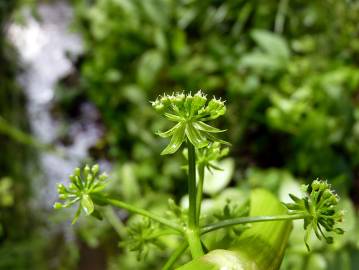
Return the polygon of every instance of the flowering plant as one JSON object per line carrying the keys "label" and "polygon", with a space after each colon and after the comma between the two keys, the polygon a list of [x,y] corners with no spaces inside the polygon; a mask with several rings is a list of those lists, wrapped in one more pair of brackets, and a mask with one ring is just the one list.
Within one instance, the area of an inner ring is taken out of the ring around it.
{"label": "flowering plant", "polygon": [[[259,269],[278,269],[290,233],[292,220],[300,219],[304,221],[305,235],[305,243],[309,249],[308,240],[312,230],[320,240],[324,238],[328,244],[334,241],[327,233],[343,234],[343,230],[336,226],[343,220],[343,214],[338,208],[338,197],[327,182],[316,180],[310,185],[303,185],[304,196],[300,198],[290,195],[294,203],[281,204],[269,191],[254,190],[251,195],[249,209],[231,208],[228,201],[220,214],[214,214],[215,222],[201,222],[201,208],[203,200],[204,170],[222,170],[213,162],[228,154],[228,143],[212,135],[225,131],[214,127],[207,123],[218,118],[226,112],[225,103],[219,99],[213,98],[209,100],[200,90],[195,95],[182,93],[162,96],[151,104],[160,114],[176,124],[166,132],[158,132],[158,135],[165,138],[170,137],[170,142],[162,152],[161,155],[174,154],[184,143],[186,147],[189,205],[187,210],[177,205],[171,199],[168,206],[172,216],[154,213],[109,196],[104,191],[107,178],[106,174],[99,174],[99,165],[85,166],[83,170],[77,168],[70,178],[70,184],[66,186],[62,184],[58,185],[59,198],[64,202],[54,204],[55,209],[66,208],[78,203],[78,208],[73,223],[76,221],[82,211],[86,214],[101,218],[101,206],[111,205],[145,217],[143,221],[128,225],[128,238],[125,242],[130,249],[138,252],[139,258],[143,258],[152,247],[161,247],[161,242],[157,239],[170,235],[176,235],[182,242],[169,258],[163,269],[171,269],[188,247],[194,260],[178,269],[252,269],[253,264]],[[205,235],[221,229],[236,226],[241,224],[251,224],[251,226],[242,226],[234,235],[237,239],[225,249],[208,250],[206,246]]]}

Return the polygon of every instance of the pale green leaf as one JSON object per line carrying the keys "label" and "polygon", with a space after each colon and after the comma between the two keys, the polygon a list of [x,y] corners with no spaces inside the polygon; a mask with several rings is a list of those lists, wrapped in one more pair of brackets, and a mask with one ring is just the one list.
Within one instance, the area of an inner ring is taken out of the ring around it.
{"label": "pale green leaf", "polygon": [[275,34],[275,33],[263,30],[254,30],[251,34],[253,39],[254,39],[259,46],[267,53],[274,56],[282,58],[284,60],[289,60],[290,52],[287,44],[285,40],[279,35]]}
{"label": "pale green leaf", "polygon": [[197,148],[201,148],[206,146],[207,144],[208,146],[208,142],[204,136],[197,130],[196,129],[193,125],[189,123],[189,124],[186,125],[185,134],[186,132],[187,137],[193,145]]}
{"label": "pale green leaf", "polygon": [[161,137],[165,138],[171,136],[175,133],[177,129],[181,127],[184,124],[180,123],[178,123],[170,129],[164,132],[157,132],[157,136],[158,135]]}
{"label": "pale green leaf", "polygon": [[161,152],[161,155],[172,154],[176,152],[179,149],[183,142],[185,138],[185,129],[184,125],[180,125],[175,131],[172,136],[171,140],[167,147]]}
{"label": "pale green leaf", "polygon": [[218,133],[223,132],[226,130],[222,130],[211,126],[201,121],[197,121],[193,123],[194,127],[200,130],[207,132],[214,133]]}
{"label": "pale green leaf", "polygon": [[[278,270],[280,266],[292,227],[292,222],[288,221],[275,221],[271,222],[263,222],[252,224],[251,227],[244,231],[234,243],[226,250],[214,250],[203,256],[194,260],[178,269],[179,270],[218,270],[222,269],[245,270]],[[250,206],[251,204],[250,216],[279,215],[284,214],[288,211],[278,200],[274,195],[265,190],[255,190],[251,193]]]}
{"label": "pale green leaf", "polygon": [[88,194],[84,194],[81,199],[81,206],[84,211],[86,215],[91,215],[94,210],[94,205],[89,195]]}

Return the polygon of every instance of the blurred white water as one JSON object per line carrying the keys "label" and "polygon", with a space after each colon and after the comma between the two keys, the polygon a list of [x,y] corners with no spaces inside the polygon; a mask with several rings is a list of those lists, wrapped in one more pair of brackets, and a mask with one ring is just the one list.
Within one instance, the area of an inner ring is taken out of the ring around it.
{"label": "blurred white water", "polygon": [[[27,108],[28,115],[34,136],[42,143],[52,144],[56,141],[61,125],[51,114],[56,84],[58,80],[73,71],[73,67],[70,57],[75,58],[82,53],[83,49],[81,38],[74,33],[70,32],[69,28],[72,18],[72,11],[69,5],[64,1],[57,1],[47,4],[39,4],[38,12],[42,20],[36,20],[31,14],[29,10],[24,10],[25,24],[21,25],[14,23],[9,26],[8,33],[10,38],[19,51],[20,59],[25,67],[23,73],[19,75],[18,79],[23,88],[28,99]],[[94,123],[98,117],[96,109],[90,104],[84,104],[80,109],[78,120],[71,124],[68,134],[72,141],[71,145],[65,146],[56,143],[56,147],[64,153],[65,158],[50,152],[40,153],[40,164],[46,180],[39,193],[40,200],[38,200],[43,207],[50,207],[56,198],[56,183],[65,181],[74,168],[88,155],[88,150],[97,140],[103,131]]]}

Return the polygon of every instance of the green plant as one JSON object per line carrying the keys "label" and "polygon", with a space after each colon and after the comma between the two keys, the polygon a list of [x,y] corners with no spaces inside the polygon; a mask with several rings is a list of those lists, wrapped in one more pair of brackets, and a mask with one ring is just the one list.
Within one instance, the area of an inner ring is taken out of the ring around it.
{"label": "green plant", "polygon": [[[180,239],[180,243],[162,269],[171,269],[182,254],[189,248],[193,260],[179,269],[221,269],[226,266],[226,269],[251,269],[250,265],[256,264],[259,269],[279,269],[291,228],[291,220],[303,220],[305,232],[304,240],[309,249],[308,240],[312,229],[319,240],[323,238],[330,244],[334,239],[326,234],[343,234],[343,229],[336,227],[342,220],[343,214],[338,208],[338,197],[327,182],[316,180],[310,185],[303,185],[303,198],[290,195],[294,203],[282,204],[271,193],[260,189],[252,191],[249,203],[250,211],[246,210],[247,204],[238,209],[226,201],[222,213],[211,216],[201,215],[203,186],[205,169],[221,170],[212,162],[228,154],[228,148],[221,146],[230,144],[212,135],[223,131],[205,123],[218,118],[226,112],[226,107],[224,102],[215,98],[209,99],[200,91],[193,95],[182,93],[162,96],[152,103],[155,110],[176,124],[166,132],[157,132],[161,137],[171,137],[170,142],[161,154],[163,155],[174,154],[185,143],[186,149],[189,205],[188,209],[178,206],[170,199],[169,204],[169,214],[158,214],[114,198],[105,191],[108,178],[106,174],[99,174],[99,165],[85,166],[83,170],[76,168],[68,186],[58,184],[59,198],[64,201],[55,203],[55,209],[66,208],[78,203],[78,209],[73,220],[73,224],[82,212],[102,220],[102,207],[107,205],[116,207],[144,217],[144,219],[128,225],[128,238],[124,243],[132,250],[138,252],[139,259],[145,257],[151,248],[162,246],[161,238],[173,235]],[[210,235],[229,227],[235,229],[233,234],[224,236],[228,242],[224,244],[217,241],[210,250],[206,241]]]}

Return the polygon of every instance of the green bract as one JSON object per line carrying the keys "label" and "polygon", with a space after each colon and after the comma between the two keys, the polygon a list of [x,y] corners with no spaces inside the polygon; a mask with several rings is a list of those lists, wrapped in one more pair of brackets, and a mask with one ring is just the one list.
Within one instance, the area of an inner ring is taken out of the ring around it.
{"label": "green bract", "polygon": [[57,209],[66,208],[71,206],[78,202],[79,202],[79,206],[72,223],[75,223],[83,209],[86,215],[93,215],[97,217],[99,215],[95,210],[93,200],[93,196],[97,194],[105,188],[106,182],[108,176],[104,173],[99,176],[99,166],[95,165],[90,168],[87,164],[82,171],[82,173],[79,167],[75,169],[73,174],[69,176],[70,183],[67,187],[62,184],[58,184],[57,188],[59,195],[59,199],[64,201],[63,203],[57,202],[54,204],[54,208]]}
{"label": "green bract", "polygon": [[204,123],[217,118],[226,112],[226,107],[223,101],[213,98],[208,101],[205,95],[199,90],[195,95],[180,93],[160,97],[155,101],[152,104],[156,111],[160,113],[170,120],[178,123],[170,129],[164,132],[158,132],[158,135],[162,137],[171,137],[171,140],[168,146],[162,151],[162,155],[175,153],[186,139],[187,138],[197,149],[202,148],[213,142],[218,142],[225,143],[225,142],[215,137],[212,133],[218,133],[224,131]]}
{"label": "green bract", "polygon": [[333,238],[325,234],[324,231],[329,232],[333,232],[338,234],[342,234],[345,232],[340,228],[336,227],[338,223],[342,222],[343,218],[343,212],[339,210],[337,206],[339,199],[338,195],[331,190],[331,186],[325,181],[316,180],[312,182],[311,186],[307,185],[303,185],[303,190],[305,193],[305,197],[301,199],[291,194],[289,194],[294,202],[286,204],[287,208],[291,210],[290,214],[305,214],[304,225],[306,232],[304,240],[309,251],[308,241],[312,230],[320,241],[323,237],[329,244],[333,242]]}
{"label": "green bract", "polygon": [[200,149],[198,149],[196,153],[197,155],[197,160],[198,166],[202,166],[206,168],[210,171],[213,169],[216,170],[223,170],[215,164],[215,162],[228,155],[229,151],[229,147],[221,148],[221,144],[219,142],[215,142],[213,143],[212,143],[207,147]]}

